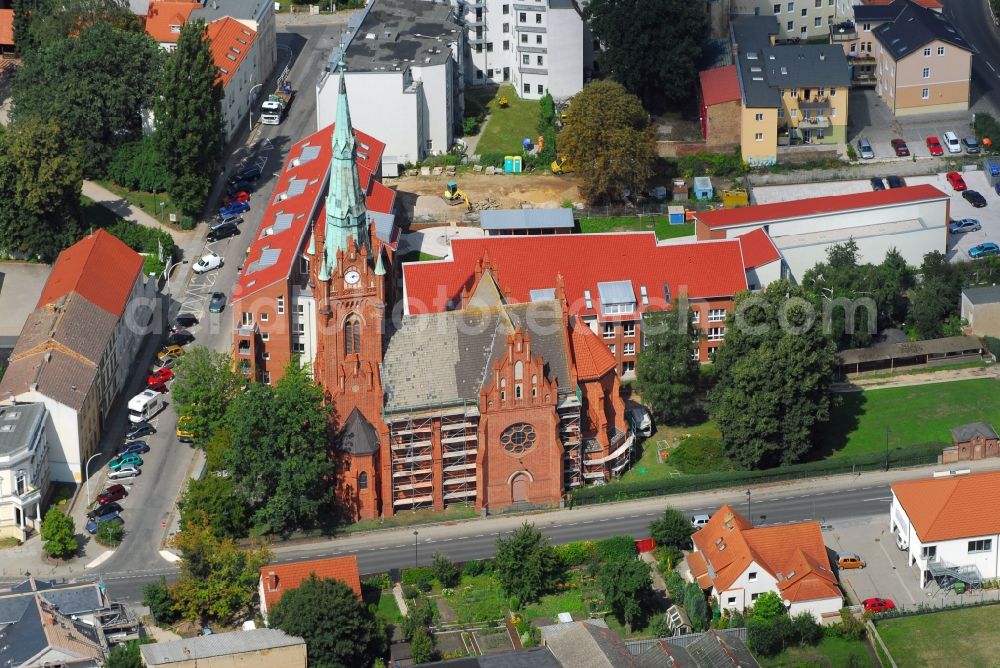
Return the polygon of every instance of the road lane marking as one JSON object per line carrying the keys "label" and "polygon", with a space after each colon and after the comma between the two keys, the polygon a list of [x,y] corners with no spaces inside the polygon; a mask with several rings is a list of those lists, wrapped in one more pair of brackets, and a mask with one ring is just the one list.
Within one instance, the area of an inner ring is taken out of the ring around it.
{"label": "road lane marking", "polygon": [[891,495],[890,497],[881,497],[877,498],[863,499],[862,502],[879,501],[890,500],[892,499]]}
{"label": "road lane marking", "polygon": [[106,552],[95,559],[89,563],[84,566],[87,569],[95,568],[111,557],[114,553],[114,549]]}
{"label": "road lane marking", "polygon": [[988,61],[987,60],[987,64],[990,69],[994,72],[996,73],[997,71],[993,64]]}

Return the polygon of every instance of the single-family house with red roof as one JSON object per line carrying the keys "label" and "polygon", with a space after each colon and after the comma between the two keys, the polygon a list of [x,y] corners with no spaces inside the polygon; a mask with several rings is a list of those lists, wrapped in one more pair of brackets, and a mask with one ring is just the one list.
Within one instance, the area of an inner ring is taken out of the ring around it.
{"label": "single-family house with red roof", "polygon": [[266,625],[268,621],[269,611],[273,610],[286,592],[296,589],[306,580],[314,575],[320,579],[334,579],[342,582],[350,588],[360,600],[362,593],[357,557],[353,556],[335,557],[268,565],[261,568],[258,589],[261,614]]}

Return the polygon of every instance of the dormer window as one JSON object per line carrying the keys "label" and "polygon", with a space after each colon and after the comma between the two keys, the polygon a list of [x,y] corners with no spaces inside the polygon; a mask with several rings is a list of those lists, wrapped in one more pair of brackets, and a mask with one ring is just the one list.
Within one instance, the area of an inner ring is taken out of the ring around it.
{"label": "dormer window", "polygon": [[179,34],[181,31],[181,25],[170,25],[169,29],[171,33],[175,34]]}

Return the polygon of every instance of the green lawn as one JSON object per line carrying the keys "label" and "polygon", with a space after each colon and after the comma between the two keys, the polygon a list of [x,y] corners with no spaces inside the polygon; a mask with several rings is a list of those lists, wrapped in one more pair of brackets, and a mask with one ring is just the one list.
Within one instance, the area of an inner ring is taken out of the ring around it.
{"label": "green lawn", "polygon": [[406,262],[429,261],[440,260],[443,258],[429,254],[428,254],[418,250],[413,250],[400,257],[401,262]]}
{"label": "green lawn", "polygon": [[880,621],[877,628],[899,668],[911,668],[940,665],[981,666],[998,666],[996,647],[1000,637],[996,622],[1000,609],[997,605],[948,611]]}
{"label": "green lawn", "polygon": [[688,434],[705,434],[718,437],[719,433],[714,423],[708,422],[700,425],[685,427],[657,426],[656,432],[649,438],[644,440],[641,445],[643,453],[639,460],[622,476],[621,480],[625,482],[631,482],[662,479],[680,475],[678,469],[669,463],[669,458],[664,464],[659,462],[657,452],[661,444],[666,443],[672,446],[676,445],[682,436]]}
{"label": "green lawn", "polygon": [[[156,218],[166,225],[182,228],[180,221],[185,219],[182,213],[175,208],[168,194],[163,192],[159,193],[153,193],[141,191],[131,191],[107,180],[100,180],[99,184],[106,189],[118,195],[131,204]],[[178,223],[174,224],[170,222],[170,214],[174,214]],[[162,201],[163,207],[159,206]]]}
{"label": "green lawn", "polygon": [[452,521],[477,517],[478,513],[471,505],[456,505],[441,511],[435,511],[431,509],[426,509],[414,511],[402,511],[390,517],[374,520],[364,520],[338,528],[338,532],[347,533],[405,526]]}
{"label": "green lawn", "polygon": [[[535,141],[538,135],[539,105],[538,100],[521,100],[512,86],[501,86],[495,97],[487,102],[488,116],[476,149],[476,153],[507,153],[520,155],[522,150],[522,141],[526,137]],[[509,103],[506,108],[501,108],[497,101],[501,97],[506,97]]]}
{"label": "green lawn", "polygon": [[862,392],[840,394],[841,403],[832,410],[831,428],[825,431],[826,439],[820,443],[819,454],[837,457],[882,451],[886,448],[887,433],[890,448],[904,448],[911,445],[938,441],[950,443],[950,428],[970,422],[981,421],[991,424],[1000,424],[1000,394],[991,378],[897,388],[873,389]]}
{"label": "green lawn", "polygon": [[862,642],[838,638],[826,637],[816,647],[797,647],[791,648],[772,658],[759,660],[763,668],[797,668],[803,666],[811,668],[843,668],[851,665],[852,657],[856,657],[853,665],[867,668],[875,665]]}
{"label": "green lawn", "polygon": [[369,604],[375,604],[375,616],[385,624],[399,624],[403,621],[403,617],[391,591],[378,591],[371,595],[365,596],[365,602]]}
{"label": "green lawn", "polygon": [[588,233],[634,231],[654,231],[658,240],[695,235],[694,223],[686,223],[679,225],[670,225],[666,216],[627,216],[625,217],[592,217],[580,219],[581,232]]}
{"label": "green lawn", "polygon": [[454,589],[454,595],[445,599],[456,613],[458,623],[472,623],[503,619],[509,609],[505,597],[498,581],[491,575],[481,575],[472,577],[463,576],[460,585]]}

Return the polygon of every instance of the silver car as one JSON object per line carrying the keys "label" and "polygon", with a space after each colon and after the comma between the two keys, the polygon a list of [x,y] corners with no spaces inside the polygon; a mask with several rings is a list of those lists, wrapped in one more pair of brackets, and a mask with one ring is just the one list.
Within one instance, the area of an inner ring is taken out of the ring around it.
{"label": "silver car", "polygon": [[978,231],[981,229],[981,224],[977,219],[965,218],[964,219],[954,220],[948,225],[950,234],[960,234],[969,232]]}
{"label": "silver car", "polygon": [[857,146],[858,145],[859,154],[862,159],[872,159],[876,156],[870,142],[867,138],[863,137],[858,140]]}
{"label": "silver car", "polygon": [[140,475],[141,471],[136,467],[131,465],[127,465],[117,469],[119,470],[109,472],[107,478],[114,481],[132,479]]}

